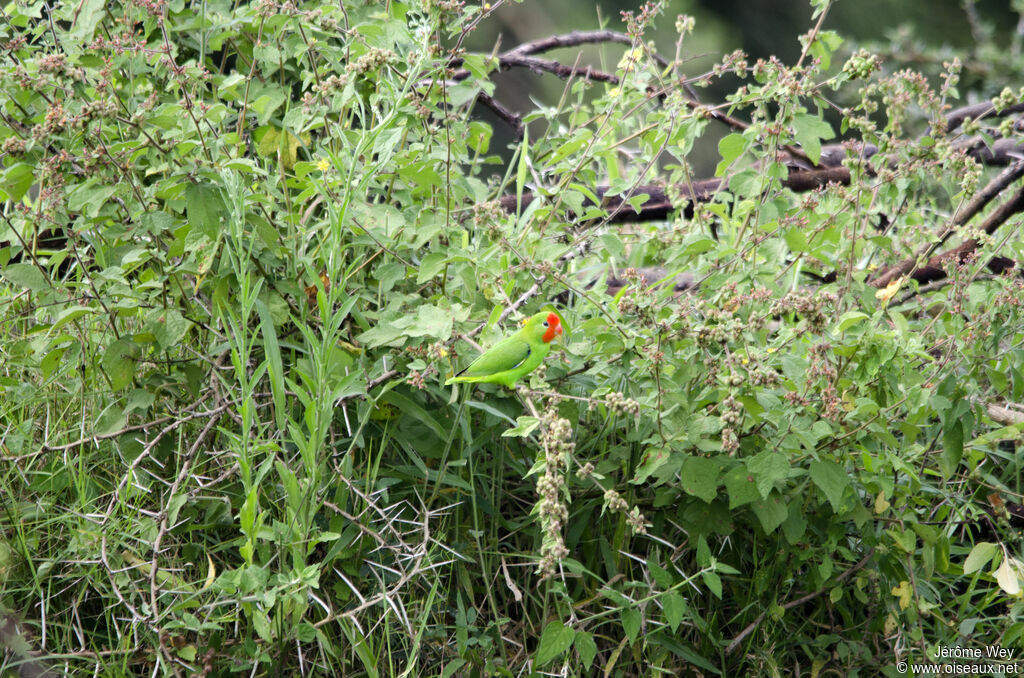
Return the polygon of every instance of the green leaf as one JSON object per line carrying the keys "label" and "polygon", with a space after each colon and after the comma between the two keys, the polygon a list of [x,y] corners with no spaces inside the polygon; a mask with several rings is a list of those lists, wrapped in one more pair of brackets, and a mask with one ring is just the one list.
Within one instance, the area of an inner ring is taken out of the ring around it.
{"label": "green leaf", "polygon": [[843,468],[834,462],[827,460],[816,460],[811,462],[809,470],[811,479],[825,494],[834,512],[839,513],[844,493],[849,484],[849,476]]}
{"label": "green leaf", "polygon": [[687,493],[698,497],[709,504],[717,495],[718,477],[720,469],[719,463],[716,459],[696,456],[688,456],[684,462],[681,471],[682,487]]}
{"label": "green leaf", "polygon": [[526,437],[535,429],[539,426],[539,418],[531,416],[519,416],[517,419],[517,425],[513,428],[508,429],[502,433],[502,437]]}
{"label": "green leaf", "polygon": [[286,426],[287,402],[285,391],[282,357],[276,331],[269,308],[262,300],[257,300],[255,304],[261,323],[260,331],[263,338],[264,349],[268,366],[268,370],[275,411],[275,422],[279,430],[284,430]]}
{"label": "green leaf", "polygon": [[15,263],[4,268],[2,272],[4,278],[16,286],[26,288],[33,292],[37,292],[49,288],[50,284],[47,277],[39,268],[34,265],[26,263]]}
{"label": "green leaf", "polygon": [[784,454],[764,451],[746,461],[747,465],[754,478],[756,484],[762,498],[767,498],[776,483],[785,479],[788,475],[790,466],[787,458]]}
{"label": "green leaf", "polygon": [[84,44],[91,42],[96,27],[105,12],[106,4],[105,0],[85,0],[77,5],[74,23],[69,34],[75,37],[77,43]]}
{"label": "green leaf", "polygon": [[597,653],[597,647],[591,633],[581,631],[576,633],[574,641],[574,645],[580,659],[581,667],[588,668],[592,665]]}
{"label": "green leaf", "polygon": [[745,465],[741,464],[727,473],[723,479],[729,499],[729,506],[730,510],[737,508],[762,498],[755,482],[753,474]]}
{"label": "green leaf", "polygon": [[75,305],[67,308],[58,313],[54,321],[51,329],[54,330],[85,315],[91,314],[96,312],[94,308],[79,305]]}
{"label": "green leaf", "polygon": [[190,183],[186,189],[185,196],[188,218],[193,227],[197,228],[211,239],[215,239],[220,229],[220,220],[222,215],[226,215],[228,211],[219,189],[211,184],[198,184]]}
{"label": "green leaf", "polygon": [[797,114],[793,120],[794,137],[812,162],[817,166],[821,155],[821,139],[833,139],[835,134],[830,125],[819,116],[806,114]]}
{"label": "green leaf", "polygon": [[90,179],[76,186],[68,195],[67,201],[68,209],[77,212],[81,212],[90,217],[95,217],[106,202],[117,190],[117,185],[100,185],[98,180]]}
{"label": "green leaf", "polygon": [[655,562],[648,560],[647,566],[652,578],[657,585],[666,590],[672,586],[674,579],[670,573]]}
{"label": "green leaf", "polygon": [[741,134],[735,133],[724,136],[719,142],[718,147],[719,153],[722,159],[717,165],[715,173],[715,177],[721,177],[732,163],[743,154],[748,145],[747,141]]}
{"label": "green leaf", "polygon": [[838,333],[843,333],[846,329],[870,317],[865,313],[857,311],[848,311],[840,316],[837,328]]}
{"label": "green leaf", "polygon": [[702,578],[709,591],[714,594],[717,598],[722,599],[722,585],[720,577],[714,572],[710,571],[702,572]]}
{"label": "green leaf", "polygon": [[147,329],[152,332],[161,348],[167,350],[179,346],[189,327],[189,322],[175,309],[169,309],[152,314]]}
{"label": "green leaf", "polygon": [[126,387],[132,383],[137,363],[136,357],[140,350],[138,345],[129,338],[122,337],[111,344],[104,353],[102,359],[103,369],[111,383],[111,388],[116,391]]}
{"label": "green leaf", "polygon": [[404,332],[409,337],[428,336],[444,340],[451,336],[453,328],[453,316],[450,309],[429,305],[421,305],[418,309],[416,315]]}
{"label": "green leaf", "polygon": [[640,611],[634,607],[623,607],[620,612],[621,623],[625,632],[631,643],[634,643],[639,634],[642,622],[642,617]]}
{"label": "green leaf", "polygon": [[645,452],[642,458],[641,464],[637,467],[633,478],[630,482],[633,484],[643,484],[653,474],[668,463],[671,459],[672,455],[669,449],[662,447],[652,447]]}
{"label": "green leaf", "polygon": [[422,285],[436,276],[439,272],[443,270],[448,261],[448,254],[441,252],[434,252],[427,255],[421,260],[417,280],[417,285]]}
{"label": "green leaf", "polygon": [[458,673],[458,672],[467,662],[465,659],[457,658],[445,665],[445,666],[441,673],[441,678],[450,678]]}
{"label": "green leaf", "polygon": [[663,611],[666,623],[670,626],[673,632],[677,630],[683,618],[686,608],[686,604],[684,598],[678,592],[672,591],[664,595],[661,599]]}
{"label": "green leaf", "polygon": [[785,502],[779,493],[773,492],[769,498],[757,501],[752,504],[752,510],[757,517],[766,533],[770,534],[784,522],[788,515],[788,508]]}
{"label": "green leaf", "polygon": [[807,251],[808,247],[808,240],[802,228],[796,228],[788,230],[784,234],[784,238],[789,248],[793,252],[798,253]]}
{"label": "green leaf", "polygon": [[998,544],[989,542],[980,542],[972,548],[965,561],[963,566],[964,574],[971,574],[980,570],[989,563],[999,550]]}
{"label": "green leaf", "polygon": [[572,645],[575,635],[575,631],[558,621],[552,621],[544,629],[534,658],[538,667],[542,667],[552,660],[566,652]]}
{"label": "green leaf", "polygon": [[948,478],[954,473],[962,458],[963,454],[964,431],[961,421],[955,420],[945,428],[942,438],[942,444],[943,450],[939,460],[941,470],[944,476]]}
{"label": "green leaf", "polygon": [[32,165],[25,163],[15,163],[0,173],[0,199],[19,202],[35,181]]}

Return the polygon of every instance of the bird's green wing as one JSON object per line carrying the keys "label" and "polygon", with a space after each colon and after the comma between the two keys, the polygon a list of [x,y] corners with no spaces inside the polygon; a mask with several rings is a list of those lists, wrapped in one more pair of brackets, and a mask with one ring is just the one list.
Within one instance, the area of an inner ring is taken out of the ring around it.
{"label": "bird's green wing", "polygon": [[514,369],[525,362],[531,354],[530,344],[518,336],[512,336],[500,341],[481,355],[456,377],[475,377],[486,376],[505,371]]}

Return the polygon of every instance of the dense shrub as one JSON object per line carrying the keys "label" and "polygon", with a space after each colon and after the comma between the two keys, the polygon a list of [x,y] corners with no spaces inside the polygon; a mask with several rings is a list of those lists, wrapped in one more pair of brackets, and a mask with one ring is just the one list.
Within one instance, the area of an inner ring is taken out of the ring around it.
{"label": "dense shrub", "polygon": [[[943,646],[1019,648],[1023,633],[1018,519],[1024,366],[1020,234],[1024,164],[1014,152],[1021,96],[985,81],[960,93],[958,59],[925,74],[893,69],[818,27],[803,37],[804,55],[793,65],[729,55],[709,74],[684,73],[689,21],[646,8],[626,17],[626,32],[579,33],[494,54],[460,52],[465,36],[490,10],[453,3],[83,2],[5,6],[0,77],[1,323],[0,599],[9,662],[73,674],[518,675],[537,669],[559,674],[896,675],[896,661],[925,661]],[[563,345],[515,392],[491,385],[444,387],[445,377],[532,312],[557,307],[570,328]],[[502,105],[492,74],[521,66],[565,80],[563,95],[520,117]],[[548,56],[548,50],[603,42],[608,71]],[[687,157],[717,144],[715,177],[700,177]],[[650,24],[676,21],[677,46],[645,42]],[[699,88],[713,81],[736,87],[726,102],[697,103]],[[499,149],[494,126],[515,140]]]}

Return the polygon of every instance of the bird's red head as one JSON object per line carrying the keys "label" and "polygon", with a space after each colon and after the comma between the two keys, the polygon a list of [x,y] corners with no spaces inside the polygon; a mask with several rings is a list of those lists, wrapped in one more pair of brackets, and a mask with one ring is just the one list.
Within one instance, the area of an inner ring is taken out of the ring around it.
{"label": "bird's red head", "polygon": [[553,312],[548,314],[545,323],[547,329],[542,338],[545,343],[549,343],[557,336],[562,335],[563,330],[559,316]]}

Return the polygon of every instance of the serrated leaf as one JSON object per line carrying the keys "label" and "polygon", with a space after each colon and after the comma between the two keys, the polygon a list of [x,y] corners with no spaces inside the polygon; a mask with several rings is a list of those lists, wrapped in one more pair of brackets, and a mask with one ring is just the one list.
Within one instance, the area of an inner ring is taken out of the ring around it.
{"label": "serrated leaf", "polygon": [[102,359],[103,369],[111,383],[111,388],[116,391],[126,387],[132,383],[137,363],[136,358],[140,347],[129,338],[123,337],[111,344],[104,353]]}
{"label": "serrated leaf", "polygon": [[47,278],[41,270],[34,265],[26,263],[15,263],[4,268],[2,272],[3,277],[14,285],[25,288],[31,291],[36,292],[46,289],[50,286]]}
{"label": "serrated leaf", "polygon": [[502,433],[502,437],[526,437],[539,426],[539,418],[530,416],[519,416],[517,419],[517,425],[513,428],[508,429]]}
{"label": "serrated leaf", "polygon": [[717,496],[718,476],[721,467],[716,459],[694,456],[689,456],[684,462],[680,474],[684,491],[709,503]]}
{"label": "serrated leaf", "polygon": [[639,634],[642,622],[642,617],[640,611],[634,607],[624,607],[620,612],[621,623],[625,632],[631,643],[635,642]]}
{"label": "serrated leaf", "polygon": [[729,499],[729,506],[730,510],[737,508],[762,498],[754,479],[752,472],[744,465],[739,465],[728,472],[723,479]]}
{"label": "serrated leaf", "polygon": [[764,451],[747,460],[747,465],[754,478],[756,484],[762,498],[766,498],[774,487],[776,483],[784,479],[788,476],[790,464],[785,455],[780,453]]}
{"label": "serrated leaf", "polygon": [[840,317],[837,327],[837,331],[841,333],[845,331],[848,328],[870,317],[865,313],[857,311],[848,311]]}
{"label": "serrated leaf", "polygon": [[673,591],[664,595],[661,600],[665,621],[671,628],[675,632],[678,628],[683,618],[686,608],[686,604],[684,598],[678,593]]}
{"label": "serrated leaf", "polygon": [[797,114],[793,120],[794,137],[812,162],[817,166],[821,155],[821,140],[834,138],[835,134],[830,125],[819,116],[806,114]]}
{"label": "serrated leaf", "polygon": [[714,594],[717,598],[722,599],[722,585],[720,577],[715,573],[710,571],[702,572],[702,578],[709,591]]}
{"label": "serrated leaf", "polygon": [[825,494],[834,512],[839,513],[844,493],[849,484],[849,477],[844,469],[834,462],[827,460],[816,460],[811,462],[809,470],[810,476],[815,485],[819,487]]}
{"label": "serrated leaf", "polygon": [[719,177],[723,176],[726,170],[746,149],[748,144],[747,140],[740,134],[736,133],[732,133],[722,138],[718,144],[718,150],[722,159],[716,167],[715,176]]}
{"label": "serrated leaf", "polygon": [[597,647],[592,635],[587,632],[577,632],[574,641],[574,646],[579,656],[582,668],[588,668],[592,665],[597,653]]}
{"label": "serrated leaf", "polygon": [[558,621],[553,621],[546,626],[543,632],[534,658],[538,667],[542,667],[552,660],[566,652],[572,645],[575,635],[575,631]]}
{"label": "serrated leaf", "polygon": [[766,534],[770,534],[784,522],[788,516],[788,509],[786,504],[778,493],[774,493],[768,498],[754,502],[751,506],[752,510],[760,522]]}

